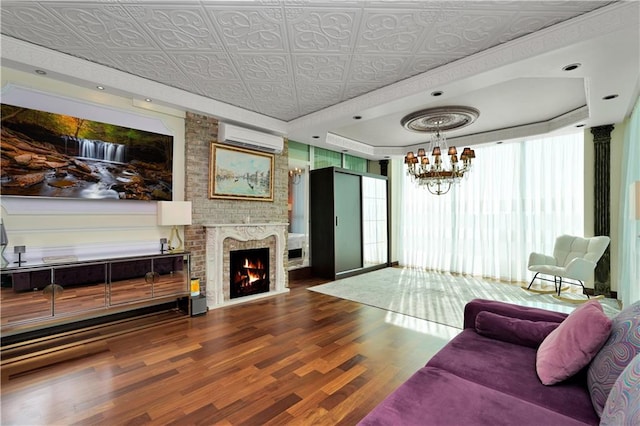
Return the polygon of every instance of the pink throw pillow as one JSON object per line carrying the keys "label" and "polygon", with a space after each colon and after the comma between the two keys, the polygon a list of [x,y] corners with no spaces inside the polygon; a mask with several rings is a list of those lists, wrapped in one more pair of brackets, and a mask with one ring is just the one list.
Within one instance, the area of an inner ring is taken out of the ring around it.
{"label": "pink throw pillow", "polygon": [[597,300],[590,300],[574,310],[561,324],[546,337],[538,349],[536,359],[536,369],[538,376],[543,384],[550,385],[558,383],[570,377],[589,364],[593,358],[604,344],[609,336],[612,324],[611,320],[604,314],[602,307]]}

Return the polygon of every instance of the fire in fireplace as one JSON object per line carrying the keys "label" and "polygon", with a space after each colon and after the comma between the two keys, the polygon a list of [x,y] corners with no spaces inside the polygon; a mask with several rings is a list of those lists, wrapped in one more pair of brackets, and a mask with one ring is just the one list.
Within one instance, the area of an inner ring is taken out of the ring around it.
{"label": "fire in fireplace", "polygon": [[231,299],[269,291],[269,248],[257,248],[259,249],[236,250],[230,252],[230,297]]}

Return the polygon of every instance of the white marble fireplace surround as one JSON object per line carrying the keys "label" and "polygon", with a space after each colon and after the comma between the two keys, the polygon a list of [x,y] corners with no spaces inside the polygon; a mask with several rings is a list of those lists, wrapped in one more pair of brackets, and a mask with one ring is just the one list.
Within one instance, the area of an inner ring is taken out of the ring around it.
{"label": "white marble fireplace surround", "polygon": [[[285,277],[286,271],[284,263],[284,259],[286,244],[286,235],[287,223],[255,223],[239,224],[205,224],[206,234],[206,291],[207,307],[211,309],[241,303],[288,292],[290,290],[285,287]],[[229,255],[224,253],[224,242],[227,237],[240,241],[258,241],[266,239],[275,236],[275,286],[271,285],[269,292],[231,299],[225,288],[224,283],[229,280],[228,271],[225,278],[225,257],[228,261]]]}

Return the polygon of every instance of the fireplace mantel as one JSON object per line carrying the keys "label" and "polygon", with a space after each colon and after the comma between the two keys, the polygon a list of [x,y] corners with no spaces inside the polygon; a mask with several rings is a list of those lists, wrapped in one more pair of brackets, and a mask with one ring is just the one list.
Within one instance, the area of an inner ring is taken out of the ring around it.
{"label": "fireplace mantel", "polygon": [[[285,286],[285,273],[284,259],[286,244],[286,235],[287,223],[236,223],[232,224],[205,224],[206,234],[206,275],[207,279],[206,288],[207,307],[211,309],[284,293],[290,291]],[[275,252],[275,288],[266,293],[262,293],[231,300],[225,296],[223,288],[224,278],[224,239],[231,238],[239,241],[262,240],[270,237],[275,236],[276,245]]]}

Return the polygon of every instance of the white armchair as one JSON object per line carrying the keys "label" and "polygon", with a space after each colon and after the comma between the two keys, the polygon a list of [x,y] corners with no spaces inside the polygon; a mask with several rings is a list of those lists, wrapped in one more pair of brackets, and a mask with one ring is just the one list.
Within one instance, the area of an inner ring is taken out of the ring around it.
{"label": "white armchair", "polygon": [[[567,235],[557,237],[554,247],[553,256],[532,252],[529,257],[528,264],[528,270],[536,273],[526,289],[530,289],[534,281],[538,279],[554,282],[556,292],[559,298],[564,278],[567,284],[581,285],[585,294],[589,297],[584,286],[584,281],[588,280],[595,268],[598,261],[602,256],[610,242],[610,238],[606,236],[584,238]],[[540,274],[553,276],[553,279],[539,277]]]}

